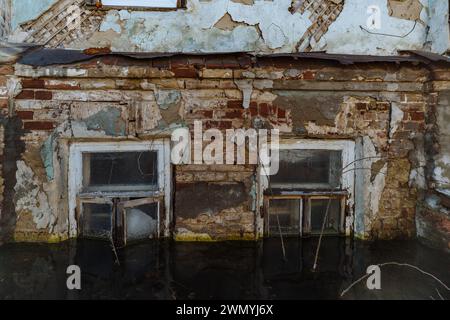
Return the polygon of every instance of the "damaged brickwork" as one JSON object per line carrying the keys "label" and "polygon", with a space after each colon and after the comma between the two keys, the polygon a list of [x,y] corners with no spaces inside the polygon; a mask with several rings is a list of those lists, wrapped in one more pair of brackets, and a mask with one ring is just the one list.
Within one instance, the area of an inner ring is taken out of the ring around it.
{"label": "damaged brickwork", "polygon": [[[356,236],[368,239],[412,238],[416,233],[417,207],[426,188],[424,184],[427,167],[433,160],[424,157],[425,138],[432,134],[428,126],[430,109],[429,70],[421,64],[405,62],[397,64],[384,62],[358,63],[348,67],[337,62],[317,59],[295,59],[291,57],[253,57],[241,54],[207,56],[181,55],[160,58],[136,59],[115,55],[107,55],[72,64],[35,67],[20,64],[6,70],[21,84],[13,99],[13,113],[2,120],[5,146],[14,144],[16,149],[2,160],[4,188],[2,213],[9,211],[14,224],[12,234],[15,240],[54,241],[69,237],[68,188],[68,152],[71,142],[96,141],[143,141],[169,136],[176,127],[193,127],[194,120],[203,120],[204,127],[224,130],[234,128],[278,128],[285,139],[350,139],[356,142],[355,198],[348,204],[353,211],[352,230]],[[259,197],[257,168],[253,165],[178,165],[173,167],[173,218],[170,232],[176,240],[196,240],[257,239],[262,236],[260,227],[264,213]],[[7,131],[5,123],[15,130]],[[10,209],[5,211],[5,203]]]}

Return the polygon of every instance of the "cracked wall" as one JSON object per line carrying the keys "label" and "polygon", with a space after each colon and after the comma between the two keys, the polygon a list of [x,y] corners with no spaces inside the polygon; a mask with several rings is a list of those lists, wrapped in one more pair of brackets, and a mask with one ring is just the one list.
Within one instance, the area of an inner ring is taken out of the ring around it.
{"label": "cracked wall", "polygon": [[[107,47],[113,51],[154,52],[244,52],[270,53],[308,51],[325,51],[334,53],[396,55],[398,50],[420,50],[426,47],[438,53],[443,53],[448,47],[448,31],[448,23],[441,13],[442,6],[432,1],[407,0],[409,5],[405,7],[404,1],[370,0],[347,0],[343,1],[327,0],[313,1],[309,0],[300,2],[288,0],[267,1],[195,0],[188,1],[186,9],[165,12],[148,10],[142,11],[117,10],[97,11],[82,7],[79,13],[83,19],[79,28],[62,26],[60,21],[75,19],[74,12],[66,13],[63,9],[78,4],[82,0],[65,0],[54,4],[49,13],[45,11],[52,2],[48,1],[39,5],[32,4],[22,12],[18,12],[14,24],[14,33],[9,40],[16,42],[33,42],[46,44],[51,47],[62,46],[66,48],[85,49],[95,47]],[[392,37],[369,34],[359,27],[365,25],[368,17],[367,8],[372,5],[379,6],[381,13],[382,28],[378,31],[385,34],[397,35]],[[53,27],[60,31],[56,34],[48,34],[45,30]],[[398,35],[408,34],[405,38]],[[21,27],[17,26],[19,22],[23,23]],[[429,26],[431,33],[426,32]],[[28,22],[27,19],[36,19]]]}
{"label": "cracked wall", "polygon": [[[420,65],[377,63],[345,66],[323,61],[303,61],[285,57],[252,59],[239,55],[220,56],[181,56],[140,60],[104,57],[74,64],[37,67],[16,64],[14,80],[10,81],[16,128],[7,132],[18,150],[9,154],[9,171],[9,197],[14,200],[10,205],[13,236],[16,240],[53,241],[68,238],[68,198],[67,191],[68,153],[70,142],[90,141],[145,140],[157,137],[169,137],[173,129],[183,126],[192,128],[194,120],[202,120],[205,128],[279,128],[284,138],[349,139],[357,141],[358,168],[355,172],[356,186],[354,203],[348,203],[353,233],[359,237],[375,239],[408,238],[414,236],[416,207],[423,168],[423,137],[426,102],[422,86],[428,78],[428,71]],[[260,225],[264,213],[258,202],[256,166],[182,165],[174,167],[174,205],[173,236],[179,240],[257,239],[262,236]]]}

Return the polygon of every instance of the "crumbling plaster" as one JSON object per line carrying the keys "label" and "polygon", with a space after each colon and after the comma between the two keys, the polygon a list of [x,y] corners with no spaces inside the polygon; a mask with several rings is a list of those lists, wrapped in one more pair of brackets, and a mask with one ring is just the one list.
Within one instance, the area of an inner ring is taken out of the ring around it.
{"label": "crumbling plaster", "polygon": [[[65,47],[81,49],[93,47],[110,47],[112,51],[159,52],[240,52],[244,51],[263,53],[296,52],[300,41],[312,24],[316,22],[307,9],[302,15],[297,11],[290,13],[291,0],[264,1],[198,0],[191,0],[187,2],[187,8],[166,12],[146,10],[142,11],[116,10],[107,10],[97,31],[89,34],[86,38],[79,38]],[[387,0],[345,0],[343,10],[318,42],[314,41],[311,45],[313,51],[322,50],[332,53],[396,55],[398,50],[423,49],[427,40],[432,40],[431,47],[434,52],[443,53],[448,46],[448,25],[445,19],[440,17],[442,6],[432,2],[431,11],[428,6],[428,0],[420,0],[420,6],[413,6],[414,10],[421,8],[418,21],[410,20],[417,12],[405,16],[392,14]],[[408,35],[403,38],[368,34],[359,27],[365,26],[368,18],[367,8],[372,5],[379,6],[381,13],[381,29],[374,32],[397,35]],[[33,14],[29,13],[30,19],[36,17],[36,4],[25,10],[17,19],[24,20],[23,16],[30,10]],[[427,38],[428,22],[431,30]],[[16,28],[16,35],[21,33]],[[438,19],[428,14],[434,14]]]}

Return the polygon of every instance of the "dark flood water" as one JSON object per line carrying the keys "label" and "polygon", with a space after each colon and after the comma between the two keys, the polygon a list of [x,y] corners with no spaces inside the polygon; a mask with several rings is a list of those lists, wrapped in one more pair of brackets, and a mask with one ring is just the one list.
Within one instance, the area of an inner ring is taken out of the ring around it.
{"label": "dark flood water", "polygon": [[[368,290],[365,280],[357,284],[341,298],[340,294],[356,280],[364,275],[369,265],[390,262],[408,263],[432,274],[448,286],[450,285],[450,254],[429,248],[415,241],[396,241],[369,243],[330,237],[323,238],[317,272],[311,271],[318,238],[302,239],[286,239],[286,261],[284,261],[279,239],[268,239],[263,242],[178,243],[153,241],[131,245],[118,251],[120,265],[115,262],[115,257],[109,243],[89,240],[70,241],[60,244],[8,244],[0,247],[0,299],[427,299],[450,299],[450,292],[435,279],[410,267],[391,265],[381,267],[381,290]],[[69,291],[66,286],[66,267],[76,264],[81,268],[81,290]]]}

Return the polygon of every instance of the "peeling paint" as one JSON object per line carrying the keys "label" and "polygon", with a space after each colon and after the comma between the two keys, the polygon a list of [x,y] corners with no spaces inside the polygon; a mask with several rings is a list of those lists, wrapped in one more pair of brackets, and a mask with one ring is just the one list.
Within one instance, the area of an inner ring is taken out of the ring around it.
{"label": "peeling paint", "polygon": [[398,129],[399,125],[402,120],[404,116],[404,114],[402,110],[398,107],[396,103],[392,103],[391,106],[390,119],[390,126],[389,137],[391,140],[395,133]]}
{"label": "peeling paint", "polygon": [[18,215],[17,220],[20,220],[21,213],[31,212],[35,224],[37,229],[47,229],[51,233],[53,229],[56,219],[53,213],[53,211],[49,204],[47,195],[41,190],[39,186],[41,182],[37,180],[31,168],[26,165],[24,161],[17,161],[17,171],[16,176],[17,182],[14,189],[16,192],[15,198],[16,208]]}
{"label": "peeling paint", "polygon": [[181,94],[180,91],[176,90],[157,90],[155,94],[156,101],[159,107],[162,109],[166,110],[176,105],[180,102],[181,98]]}
{"label": "peeling paint", "polygon": [[121,118],[121,112],[116,108],[112,108],[110,107],[95,114],[82,121],[85,123],[88,130],[99,130],[104,131],[107,135],[116,136],[124,136],[126,133],[126,125],[125,120]]}
{"label": "peeling paint", "polygon": [[234,80],[234,81],[238,88],[242,91],[243,99],[243,108],[245,109],[249,108],[251,98],[253,90],[253,80]]}

